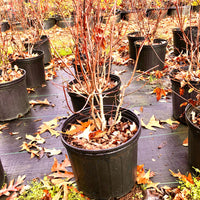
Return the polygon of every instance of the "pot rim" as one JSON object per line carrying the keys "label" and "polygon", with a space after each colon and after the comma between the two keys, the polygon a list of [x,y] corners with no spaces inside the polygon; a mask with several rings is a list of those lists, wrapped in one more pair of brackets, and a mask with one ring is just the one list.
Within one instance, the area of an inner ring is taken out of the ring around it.
{"label": "pot rim", "polygon": [[40,55],[29,58],[16,58],[18,59],[11,61],[13,62],[17,61],[16,62],[18,61],[27,62],[37,59],[39,59],[39,58],[44,56],[44,51],[37,50],[33,50],[32,54],[33,53],[37,53]]}
{"label": "pot rim", "polygon": [[187,125],[192,127],[196,129],[199,129],[200,132],[200,127],[197,126],[191,121],[190,116],[191,112],[197,108],[194,107],[190,104],[188,104],[185,109],[185,117]]}
{"label": "pot rim", "polygon": [[[172,74],[176,71],[178,71],[178,69],[172,69],[169,73],[169,77],[171,81],[174,81],[179,83],[183,80],[181,80],[174,78]],[[189,82],[193,85],[194,85],[200,82],[200,79],[199,81],[195,81],[193,80]],[[190,66],[183,66],[180,68],[187,68]],[[186,83],[186,85],[187,85],[187,84]]]}
{"label": "pot rim", "polygon": [[[16,85],[15,84],[22,81],[22,79],[25,79],[26,73],[27,72],[23,69],[19,68],[19,70],[23,72],[21,77],[18,78],[14,80],[2,83],[0,83],[0,88],[7,87],[12,85]],[[1,69],[0,72],[2,71]]]}
{"label": "pot rim", "polygon": [[[156,48],[163,46],[167,46],[168,42],[167,40],[159,38],[157,38],[153,40],[155,41],[154,42],[159,44],[146,45],[148,44],[143,45],[143,48],[153,48],[151,47]],[[140,44],[137,44],[138,41],[135,41],[134,44],[136,47],[140,47]]]}
{"label": "pot rim", "polygon": [[[108,92],[116,91],[119,86],[120,89],[121,84],[121,80],[119,76],[112,74],[110,74],[110,78],[112,81],[112,77],[114,80],[114,78],[118,79],[115,81],[117,81],[117,85],[114,86],[114,87],[104,91],[103,94],[110,93]],[[68,86],[68,85],[72,85],[73,83],[77,83],[77,81],[78,80],[74,79],[68,83],[66,89],[67,87],[67,90],[68,94],[72,95],[77,96],[77,93],[72,91],[69,91]],[[85,95],[87,94],[82,94],[81,92],[81,95]]]}
{"label": "pot rim", "polygon": [[[135,141],[138,140],[141,133],[141,123],[138,116],[132,111],[128,109],[121,107],[120,106],[120,110],[122,111],[122,119],[123,117],[123,111],[124,111],[129,114],[130,114],[135,118],[134,122],[135,122],[138,128],[138,129],[134,136],[124,143],[115,147],[110,148],[106,149],[95,150],[91,150],[80,148],[74,146],[69,144],[64,138],[63,135],[65,134],[61,134],[61,139],[62,143],[69,147],[72,150],[82,152],[85,154],[89,154],[93,155],[95,154],[100,156],[110,152],[110,153],[119,151],[124,148],[125,148],[130,145]],[[79,112],[78,114],[74,114],[67,119],[64,123],[62,127],[62,132],[64,128],[63,128],[67,121],[73,118],[76,118],[76,116],[80,115]],[[104,107],[111,107],[112,109],[117,108],[117,106],[109,105],[104,105]],[[87,108],[82,111],[81,112],[81,113],[85,112],[89,112],[90,108]]]}

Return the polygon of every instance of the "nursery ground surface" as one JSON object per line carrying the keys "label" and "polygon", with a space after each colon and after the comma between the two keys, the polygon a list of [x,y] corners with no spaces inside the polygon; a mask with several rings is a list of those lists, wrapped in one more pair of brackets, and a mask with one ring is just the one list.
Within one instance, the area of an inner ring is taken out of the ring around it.
{"label": "nursery ground surface", "polygon": [[[54,149],[61,150],[62,154],[49,157],[45,154],[42,158],[38,159],[37,156],[31,158],[31,154],[26,151],[21,151],[24,140],[28,143],[30,141],[25,138],[26,134],[33,135],[37,132],[39,127],[43,122],[47,122],[57,117],[67,117],[70,113],[67,107],[62,89],[56,84],[61,84],[63,79],[70,78],[66,73],[61,70],[58,73],[58,77],[52,81],[47,81],[47,85],[44,87],[36,88],[34,93],[29,94],[29,100],[41,100],[48,99],[50,105],[36,105],[31,108],[30,112],[23,117],[19,119],[8,122],[7,128],[3,130],[0,136],[1,145],[0,148],[0,156],[7,178],[7,182],[19,175],[26,175],[26,180],[29,181],[32,179],[37,177],[42,178],[44,175],[49,173],[55,157],[56,157],[60,163],[65,157],[66,151],[61,142],[60,136],[51,136],[48,130],[40,135],[47,141],[42,146],[49,149]],[[188,148],[182,145],[182,144],[187,135],[187,126],[182,124],[181,124],[174,130],[170,128],[170,125],[164,123],[163,128],[157,128],[153,131],[142,127],[142,129],[138,144],[138,164],[144,164],[145,168],[155,172],[157,174],[151,179],[155,182],[158,182],[162,185],[167,185],[171,186],[176,184],[176,180],[170,174],[169,169],[176,172],[178,169],[184,174],[189,170],[188,161]],[[163,120],[172,119],[172,108],[171,97],[157,101],[155,95],[151,93],[155,85],[148,85],[144,86],[144,81],[134,81],[127,90],[127,94],[124,101],[123,107],[140,112],[139,117],[147,124],[152,116],[153,114],[157,120]],[[130,77],[131,66],[121,66],[119,70],[125,70],[127,71],[120,76],[123,82]],[[59,120],[59,126],[55,130],[59,132],[65,119]],[[119,69],[119,66],[114,66],[114,69]],[[141,86],[143,88],[137,91]]]}
{"label": "nursery ground surface", "polygon": [[[15,179],[20,175],[26,175],[26,182],[38,177],[41,178],[50,173],[55,158],[60,162],[65,159],[66,151],[61,141],[59,134],[65,120],[71,113],[66,104],[65,99],[61,85],[64,80],[71,80],[72,78],[61,69],[57,71],[57,78],[47,81],[46,86],[37,88],[28,95],[33,107],[24,117],[8,122],[1,122],[0,125],[7,124],[0,134],[0,156],[7,178],[6,182],[9,183],[10,180]],[[172,117],[172,106],[171,93],[157,102],[156,95],[151,92],[156,88],[158,82],[154,80],[151,84],[147,84],[142,80],[138,81],[133,81],[126,91],[126,95],[124,100],[123,107],[131,110],[137,113],[140,119],[147,125],[154,115],[156,121],[165,121],[160,128],[154,127],[152,123],[150,129],[142,127],[141,135],[138,142],[138,165],[144,164],[145,169],[154,171],[155,175],[152,179],[153,182],[159,182],[161,187],[162,185],[174,186],[177,182],[175,178],[170,175],[169,168],[176,173],[179,169],[183,175],[190,171],[188,160],[188,148],[182,144],[187,136],[187,126],[184,124],[177,124]],[[51,154],[58,154],[60,149],[60,154],[50,156],[44,149],[40,152],[39,157],[21,148],[23,144],[30,142],[30,140],[26,139],[26,135],[31,135],[36,136],[37,131],[41,131],[40,127],[46,122],[49,122],[55,118],[59,118],[57,125],[51,123],[51,126],[47,123],[49,127],[45,129],[43,125],[44,132],[40,135],[45,139],[45,143],[38,146],[50,149]],[[119,75],[124,83],[131,77],[132,65],[114,65],[112,69],[113,73],[124,71]],[[44,101],[46,98],[50,105],[41,105],[40,101]],[[164,81],[166,85],[171,85],[166,76]],[[5,199],[2,196],[0,199]],[[170,21],[172,19],[166,19]]]}

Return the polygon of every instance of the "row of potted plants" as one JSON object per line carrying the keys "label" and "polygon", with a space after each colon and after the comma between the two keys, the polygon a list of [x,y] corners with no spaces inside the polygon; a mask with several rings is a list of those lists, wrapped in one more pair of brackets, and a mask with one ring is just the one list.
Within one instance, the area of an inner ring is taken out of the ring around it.
{"label": "row of potted plants", "polygon": [[[179,9],[177,4],[176,9],[178,16],[179,28],[175,28],[172,30],[173,34],[174,50],[174,55],[179,57],[181,61],[176,64],[173,68],[169,75],[171,81],[172,87],[172,97],[173,117],[183,123],[188,125],[188,141],[189,149],[188,153],[189,163],[191,167],[200,168],[200,160],[198,156],[200,152],[199,145],[200,141],[199,128],[199,24],[196,26],[192,26],[184,27],[185,23],[183,15]],[[147,37],[144,33],[138,37],[137,32],[136,33],[128,35],[129,43],[129,54],[131,58],[136,59],[137,55],[137,43],[142,43],[136,41],[144,41]],[[154,57],[154,61],[158,61],[152,65],[158,65],[160,66],[159,62],[156,58],[159,54],[156,47],[151,44],[148,48],[150,49],[151,53],[149,57],[151,58]],[[152,67],[151,62],[145,64],[146,68],[141,68],[142,70],[147,69]],[[140,57],[143,50],[145,53],[145,48],[141,50]],[[146,55],[145,59],[148,59],[148,55]],[[140,69],[141,65],[138,65],[138,69]],[[159,59],[163,57],[159,55]],[[162,62],[164,62],[163,58]]]}
{"label": "row of potted plants", "polygon": [[[123,101],[125,90],[132,80],[137,66],[141,66],[141,70],[146,70],[147,64],[151,68],[158,65],[161,70],[164,63],[167,41],[154,39],[156,29],[159,22],[159,18],[152,31],[140,33],[142,37],[140,42],[134,41],[134,50],[135,66],[131,78],[120,92],[120,82],[119,78],[111,74],[112,55],[112,51],[116,42],[113,37],[114,31],[114,23],[109,24],[110,16],[104,25],[100,22],[101,15],[99,11],[101,1],[94,2],[89,0],[82,1],[78,0],[75,2],[75,8],[76,14],[74,18],[75,22],[75,26],[71,28],[75,46],[74,51],[75,58],[74,63],[75,72],[69,68],[64,69],[73,76],[75,80],[71,82],[66,81],[65,86],[63,88],[65,94],[67,89],[69,93],[73,93],[70,99],[79,98],[78,103],[74,102],[74,108],[70,110],[74,113],[64,124],[62,131],[62,141],[67,150],[75,176],[78,187],[81,190],[89,197],[99,199],[105,199],[122,196],[131,190],[135,182],[136,177],[137,155],[137,142],[139,138],[141,130],[140,122],[137,116],[129,110],[121,108]],[[28,73],[28,69],[22,70],[15,68],[12,71],[20,72],[21,77]],[[10,77],[5,64],[6,70],[2,69],[1,75]],[[43,75],[43,67],[36,76],[37,77]],[[146,51],[152,51],[148,61]],[[79,102],[83,102],[81,107],[76,107]],[[113,8],[114,14],[116,9],[116,5],[114,2]],[[3,49],[2,56],[3,57],[7,51]],[[90,26],[90,20],[93,20],[93,26]],[[12,65],[18,64],[17,59]],[[39,58],[43,53],[38,53]],[[30,60],[24,65],[30,64]],[[69,102],[66,94],[66,102]],[[36,66],[43,66],[40,63]],[[150,58],[155,58],[151,61],[150,62]],[[28,112],[26,111],[19,116]],[[156,65],[153,61],[157,61]],[[37,70],[34,69],[33,74]],[[31,83],[27,80],[27,84]],[[34,87],[38,85],[30,85]],[[16,96],[14,99],[16,104]],[[2,109],[6,105],[2,105]],[[18,67],[23,68],[23,65]],[[20,80],[20,77],[15,80]],[[15,87],[18,84],[14,83]],[[8,101],[5,98],[4,102]]]}

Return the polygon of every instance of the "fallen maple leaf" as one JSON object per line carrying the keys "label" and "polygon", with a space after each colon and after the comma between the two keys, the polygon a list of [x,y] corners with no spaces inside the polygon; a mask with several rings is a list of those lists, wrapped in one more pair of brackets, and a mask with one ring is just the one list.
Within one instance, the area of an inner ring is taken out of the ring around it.
{"label": "fallen maple leaf", "polygon": [[71,164],[69,160],[67,155],[65,155],[65,160],[61,163],[59,164],[57,159],[55,157],[54,159],[54,163],[51,169],[52,172],[58,171],[62,171],[67,170],[64,168],[71,166]]}
{"label": "fallen maple leaf", "polygon": [[35,137],[31,135],[27,135],[26,133],[26,139],[31,140],[31,142],[36,142],[40,144],[41,144],[45,143],[45,139],[43,138],[42,138],[38,133],[36,137]]}
{"label": "fallen maple leaf", "polygon": [[54,134],[57,138],[60,134],[58,131],[54,130],[56,128],[59,126],[58,121],[60,118],[58,117],[55,118],[47,122],[43,122],[43,123],[38,129],[38,130],[37,134],[41,134],[47,131],[49,131],[53,137]]}
{"label": "fallen maple leaf", "polygon": [[9,196],[11,191],[12,192],[20,191],[23,187],[22,183],[23,183],[25,178],[26,178],[25,174],[24,176],[18,176],[16,183],[14,179],[13,179],[10,181],[8,187],[7,184],[4,184],[3,188],[0,190],[0,196],[4,195]]}
{"label": "fallen maple leaf", "polygon": [[160,100],[162,96],[166,96],[166,93],[164,89],[157,87],[153,90],[153,93],[156,93],[156,98],[158,102]]}
{"label": "fallen maple leaf", "polygon": [[33,100],[29,101],[29,105],[30,103],[32,107],[36,105],[42,105],[55,106],[54,104],[50,104],[48,100],[46,98],[45,100],[41,101],[43,100]]}
{"label": "fallen maple leaf", "polygon": [[74,177],[74,174],[73,173],[68,171],[66,168],[67,167],[71,166],[71,164],[69,160],[67,155],[65,155],[65,159],[62,163],[58,163],[57,159],[55,157],[54,159],[54,163],[51,169],[52,172],[55,172],[49,175],[55,178],[63,178],[65,177],[70,179],[70,178]]}
{"label": "fallen maple leaf", "polygon": [[188,174],[188,176],[181,174],[180,171],[178,173],[174,173],[173,171],[169,169],[169,170],[174,177],[178,178],[183,181],[185,182],[189,181],[190,183],[194,184],[194,183],[191,173]]}
{"label": "fallen maple leaf", "polygon": [[56,155],[62,154],[62,151],[60,150],[54,149],[56,148],[50,149],[44,148],[44,152],[47,153],[48,158],[49,157]]}
{"label": "fallen maple leaf", "polygon": [[155,175],[155,173],[153,173],[149,170],[146,172],[145,173],[144,166],[145,165],[138,165],[137,168],[137,175],[136,180],[138,184],[145,184],[145,187],[148,188],[152,187],[157,188],[157,185],[160,183],[153,183],[150,179],[151,177]]}
{"label": "fallen maple leaf", "polygon": [[151,130],[156,130],[156,129],[152,127],[165,128],[160,124],[159,120],[156,120],[154,115],[153,115],[147,125],[144,123],[142,119],[141,120],[141,125],[145,128]]}
{"label": "fallen maple leaf", "polygon": [[161,120],[162,123],[166,123],[172,126],[174,124],[180,124],[180,122],[179,121],[175,121],[170,118],[166,120]]}
{"label": "fallen maple leaf", "polygon": [[188,144],[188,136],[183,142],[183,146],[186,146],[187,148]]}

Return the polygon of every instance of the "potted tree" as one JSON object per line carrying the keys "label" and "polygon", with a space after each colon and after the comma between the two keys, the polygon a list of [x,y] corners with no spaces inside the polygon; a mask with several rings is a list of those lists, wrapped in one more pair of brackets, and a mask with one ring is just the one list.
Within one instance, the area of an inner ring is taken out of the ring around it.
{"label": "potted tree", "polygon": [[25,70],[21,69],[20,69],[15,66],[12,68],[8,60],[8,53],[9,37],[6,33],[5,36],[1,31],[0,36],[1,45],[0,52],[1,57],[0,78],[0,94],[1,98],[0,105],[0,121],[5,121],[15,119],[21,117],[26,114],[29,110],[30,108],[28,98],[28,94],[26,88],[26,74]]}
{"label": "potted tree", "polygon": [[[134,59],[139,51],[141,46],[142,47],[139,58],[137,66],[137,69],[141,70],[145,70],[144,71],[156,66],[161,70],[163,68],[164,64],[166,51],[167,41],[163,39],[158,38],[157,40],[156,37],[156,33],[159,23],[161,19],[161,12],[159,12],[159,14],[156,20],[151,22],[150,23],[150,19],[146,17],[146,13],[144,9],[140,9],[140,7],[146,7],[144,6],[148,4],[147,3],[146,1],[139,2],[135,2],[135,3],[134,7],[138,8],[137,11],[137,23],[139,31],[135,33],[131,33],[128,35],[129,43],[129,53],[130,57]],[[136,33],[136,38],[135,36]]]}
{"label": "potted tree", "polygon": [[56,19],[56,25],[61,28],[65,28],[69,26],[73,26],[74,24],[74,19],[73,8],[73,4],[72,0],[68,1],[55,1],[57,9],[57,13],[58,15]]}
{"label": "potted tree", "polygon": [[146,12],[146,16],[150,18],[151,19],[157,19],[158,17],[161,18],[161,19],[166,17],[167,16],[168,8],[168,1],[151,1],[151,3],[152,4],[148,5],[148,8]]}
{"label": "potted tree", "polygon": [[28,88],[31,88],[41,86],[46,82],[45,79],[44,60],[44,52],[42,51],[35,51],[33,48],[33,46],[28,49],[28,51],[25,51],[25,49],[23,45],[23,43],[20,39],[19,35],[15,32],[16,34],[12,36],[12,45],[13,53],[9,55],[9,60],[11,63],[13,68],[15,65],[25,70],[27,74],[26,79],[26,84]]}
{"label": "potted tree", "polygon": [[194,12],[199,12],[200,8],[200,1],[198,0],[193,0],[191,3],[191,10]]}
{"label": "potted tree", "polygon": [[178,16],[178,13],[181,13],[183,15],[187,15],[189,14],[191,9],[191,5],[188,3],[191,1],[183,0],[179,0],[176,2],[170,1],[170,6],[168,10],[168,13],[166,13],[170,16]]}
{"label": "potted tree", "polygon": [[[75,25],[72,31],[75,44],[75,65],[80,64],[82,74],[74,73],[71,69],[67,69],[81,85],[85,84],[85,90],[88,95],[87,99],[90,107],[83,109],[77,113],[73,114],[63,125],[61,138],[63,143],[67,150],[72,166],[78,188],[90,198],[101,199],[108,199],[114,197],[119,197],[124,195],[129,192],[135,183],[136,177],[137,155],[137,142],[139,138],[141,127],[138,117],[131,111],[121,107],[123,100],[125,88],[129,85],[134,75],[135,67],[131,79],[123,88],[121,92],[120,101],[118,106],[112,105],[105,105],[104,98],[104,92],[110,81],[111,74],[110,67],[112,59],[112,51],[115,43],[114,36],[114,23],[109,24],[109,18],[106,24],[101,23],[100,19],[101,17],[100,1],[93,1],[89,0],[81,1],[79,0],[75,2]],[[115,135],[117,141],[122,134],[124,139],[116,143],[112,140]],[[89,25],[92,18],[96,20],[93,27]],[[115,1],[111,10],[116,11],[116,2]],[[101,57],[105,58],[103,64],[99,63]],[[80,93],[75,86],[73,92]],[[108,61],[108,71],[106,72],[106,63]],[[83,126],[82,132],[76,131]],[[119,128],[122,126],[125,133]],[[81,59],[82,56],[87,59]],[[86,137],[82,136],[86,133]]]}
{"label": "potted tree", "polygon": [[199,157],[200,149],[199,151],[200,135],[200,131],[199,116],[200,112],[199,107],[199,92],[197,96],[198,97],[196,102],[192,104],[188,104],[185,110],[185,114],[186,120],[188,127],[188,159],[190,167],[200,168],[200,161]]}
{"label": "potted tree", "polygon": [[42,8],[33,7],[31,3],[28,2],[28,3],[23,2],[25,10],[25,22],[29,29],[31,34],[28,34],[24,42],[24,47],[25,45],[26,50],[28,50],[31,48],[35,49],[33,50],[43,51],[44,53],[44,64],[48,64],[50,63],[52,58],[51,51],[50,41],[48,35],[45,34],[43,29],[41,29],[44,16]]}
{"label": "potted tree", "polygon": [[184,22],[184,18],[182,18],[180,13],[178,13],[179,18],[179,24],[182,36],[186,48],[185,52],[187,53],[184,55],[180,55],[184,61],[181,65],[177,65],[170,73],[170,77],[172,85],[172,100],[173,114],[174,118],[182,122],[183,123],[185,123],[185,118],[184,114],[186,103],[189,99],[195,99],[197,92],[198,91],[193,88],[199,89],[199,80],[198,76],[199,62],[198,56],[199,52],[199,25],[197,26],[191,26],[184,29],[185,25]]}

